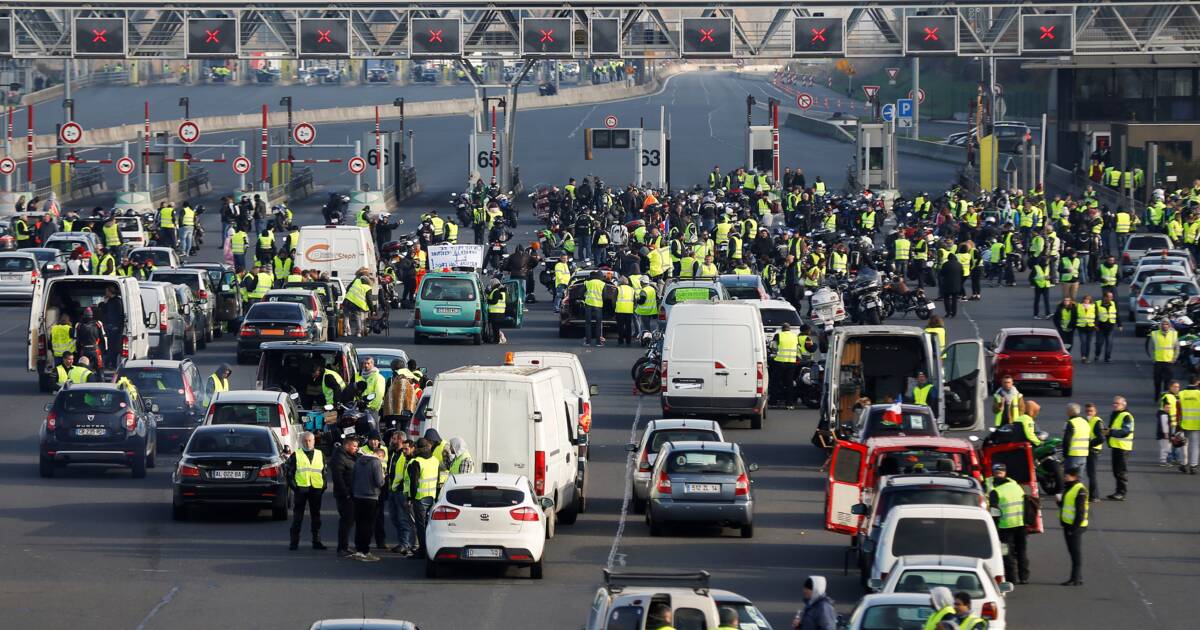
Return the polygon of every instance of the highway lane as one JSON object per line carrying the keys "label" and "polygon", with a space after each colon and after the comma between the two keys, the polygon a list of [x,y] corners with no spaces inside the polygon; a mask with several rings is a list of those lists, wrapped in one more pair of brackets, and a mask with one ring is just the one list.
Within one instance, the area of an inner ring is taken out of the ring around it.
{"label": "highway lane", "polygon": [[[824,457],[808,444],[817,418],[813,411],[772,412],[762,432],[731,425],[727,432],[762,469],[754,478],[759,520],[753,541],[715,530],[680,531],[652,540],[639,517],[626,518],[620,540],[627,456],[623,449],[635,424],[657,416],[657,399],[632,396],[627,369],[638,353],[624,348],[582,349],[577,339],[560,340],[545,300],[531,309],[525,328],[509,332],[510,346],[411,346],[406,311],[395,312],[390,344],[402,345],[435,373],[468,363],[498,363],[506,349],[545,348],[581,352],[592,383],[599,385],[589,486],[590,510],[572,527],[563,527],[548,549],[547,579],[537,584],[516,573],[462,572],[431,582],[422,578],[421,563],[390,557],[372,565],[333,560],[331,552],[286,551],[286,525],[232,513],[179,524],[170,520],[169,456],[144,480],[129,480],[127,472],[79,468],[45,481],[36,472],[36,433],[47,397],[37,394],[23,362],[26,307],[0,307],[0,393],[10,412],[0,416],[0,524],[1,610],[46,627],[148,628],[295,627],[319,617],[367,615],[409,618],[431,628],[530,625],[568,629],[582,625],[602,568],[612,559],[618,568],[714,571],[714,584],[754,598],[777,628],[785,627],[799,601],[799,586],[809,573],[825,574],[842,613],[860,596],[856,576],[840,576],[846,539],[823,531],[824,477],[816,471]],[[1044,627],[1064,610],[1079,611],[1064,627],[1191,627],[1188,585],[1197,577],[1195,480],[1155,466],[1148,367],[1139,340],[1127,333],[1119,340],[1115,364],[1078,366],[1075,401],[1105,403],[1113,393],[1126,393],[1141,423],[1133,459],[1130,501],[1094,505],[1091,531],[1085,538],[1085,588],[1069,589],[1056,585],[1066,577],[1066,552],[1055,526],[1032,539],[1033,583],[1010,596],[1011,627]],[[735,161],[745,90],[731,86],[714,95],[714,84],[680,82],[674,91],[621,104],[620,117],[643,115],[647,104],[674,102],[672,121],[694,133],[679,138],[698,176],[716,163]],[[598,124],[604,113],[568,108],[539,112],[526,128],[544,129],[545,142],[522,141],[551,182],[586,173],[581,157],[554,151],[577,124]],[[951,338],[992,334],[1002,326],[1029,325],[1029,288],[986,290],[983,303],[966,303],[963,315],[949,324]],[[409,218],[462,181],[449,167],[434,174],[425,194],[403,212]],[[195,356],[203,374],[232,358],[232,342],[226,337]],[[1059,432],[1067,399],[1034,395],[1043,405],[1043,429]],[[696,111],[729,108],[729,124],[712,128]],[[336,518],[330,497],[325,503],[325,541],[335,538]],[[801,152],[797,163],[819,173],[820,151]],[[236,366],[234,386],[251,387],[253,367]],[[297,205],[299,222],[316,221],[314,205]],[[463,149],[447,147],[430,160],[457,160]],[[1113,489],[1107,465],[1102,465],[1104,495]],[[204,225],[215,231],[215,217],[207,216]]]}

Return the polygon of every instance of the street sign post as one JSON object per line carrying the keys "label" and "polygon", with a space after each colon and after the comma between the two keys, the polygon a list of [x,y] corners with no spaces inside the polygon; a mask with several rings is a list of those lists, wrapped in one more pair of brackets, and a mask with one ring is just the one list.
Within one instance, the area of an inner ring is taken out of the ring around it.
{"label": "street sign post", "polygon": [[813,98],[811,94],[802,92],[796,95],[796,103],[799,108],[806,111],[813,106]]}
{"label": "street sign post", "polygon": [[912,98],[898,99],[896,103],[896,108],[897,126],[901,128],[907,128],[912,127],[914,116],[914,103]]}
{"label": "street sign post", "polygon": [[604,120],[605,127],[611,129],[617,127],[618,123],[618,118],[614,115],[607,115]]}
{"label": "street sign post", "polygon": [[115,164],[115,167],[118,173],[122,175],[130,175],[134,170],[136,165],[130,157],[125,156],[118,159]]}
{"label": "street sign post", "polygon": [[191,144],[197,141],[200,136],[200,128],[194,121],[184,121],[179,126],[177,130],[177,135],[181,141],[187,144]]}
{"label": "street sign post", "polygon": [[245,175],[251,170],[251,162],[247,157],[238,155],[232,162],[232,168],[235,173],[239,175]]}
{"label": "street sign post", "polygon": [[293,128],[292,136],[294,141],[301,145],[308,145],[314,142],[316,134],[314,126],[306,122],[301,122]]}
{"label": "street sign post", "polygon": [[348,160],[347,165],[349,172],[357,175],[363,173],[366,167],[366,160],[359,156],[354,156]]}
{"label": "street sign post", "polygon": [[62,125],[59,131],[59,138],[64,144],[73,145],[81,141],[83,132],[81,126],[73,121],[68,121]]}

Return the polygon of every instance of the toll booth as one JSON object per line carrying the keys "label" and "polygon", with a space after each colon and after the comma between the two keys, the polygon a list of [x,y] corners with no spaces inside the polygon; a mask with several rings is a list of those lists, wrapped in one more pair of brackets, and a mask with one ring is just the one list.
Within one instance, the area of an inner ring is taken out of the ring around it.
{"label": "toll booth", "polygon": [[855,161],[855,185],[859,188],[869,188],[886,196],[886,191],[895,191],[897,187],[896,169],[897,149],[893,123],[867,123],[861,122],[856,126]]}
{"label": "toll booth", "polygon": [[766,125],[748,125],[746,165],[748,169],[753,169],[761,173],[771,173],[773,168],[773,127]]}

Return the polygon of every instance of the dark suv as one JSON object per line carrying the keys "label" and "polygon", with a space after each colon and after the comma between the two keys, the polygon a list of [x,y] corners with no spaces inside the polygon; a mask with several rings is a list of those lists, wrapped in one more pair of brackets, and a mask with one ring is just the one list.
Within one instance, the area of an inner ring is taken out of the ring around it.
{"label": "dark suv", "polygon": [[186,441],[191,432],[203,421],[206,410],[205,399],[205,382],[191,359],[177,360],[137,360],[127,361],[118,372],[118,379],[125,376],[134,386],[143,403],[158,405],[160,418],[157,428],[157,439],[170,444],[181,444]]}
{"label": "dark suv", "polygon": [[56,466],[74,463],[105,464],[130,467],[134,478],[145,478],[147,468],[154,468],[157,449],[156,432],[158,405],[145,403],[144,398],[132,395],[123,387],[112,384],[88,383],[68,386],[58,392],[53,402],[46,405],[47,416],[39,431],[39,471],[42,477],[52,477]]}

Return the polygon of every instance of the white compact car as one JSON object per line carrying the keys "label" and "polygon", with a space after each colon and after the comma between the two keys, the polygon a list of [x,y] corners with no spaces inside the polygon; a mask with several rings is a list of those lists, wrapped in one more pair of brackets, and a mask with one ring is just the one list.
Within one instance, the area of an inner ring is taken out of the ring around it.
{"label": "white compact car", "polygon": [[1009,582],[997,582],[981,559],[962,556],[916,556],[904,556],[898,560],[882,586],[874,581],[869,587],[874,591],[885,593],[928,593],[933,587],[944,586],[954,592],[965,591],[971,596],[973,614],[988,620],[988,630],[1004,630],[1006,615],[1005,595],[1013,590],[1013,584]]}
{"label": "white compact car", "polygon": [[486,472],[474,474],[454,475],[449,478],[430,513],[426,534],[426,577],[437,578],[440,565],[457,563],[504,564],[530,567],[531,579],[543,578],[543,554],[545,541],[551,533],[547,531],[547,514],[554,511],[553,499],[539,498],[527,476]]}

